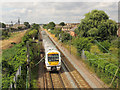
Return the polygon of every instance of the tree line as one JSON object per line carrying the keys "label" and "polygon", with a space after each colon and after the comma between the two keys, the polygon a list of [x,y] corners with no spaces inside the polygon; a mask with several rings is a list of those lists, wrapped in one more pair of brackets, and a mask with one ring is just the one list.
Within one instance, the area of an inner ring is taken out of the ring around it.
{"label": "tree line", "polygon": [[[81,54],[82,49],[87,50],[89,51],[92,44],[94,44],[95,39],[96,40],[100,42],[105,48],[109,49],[110,46],[113,40],[116,39],[117,35],[117,31],[118,27],[116,23],[116,22],[111,19],[109,19],[109,17],[104,11],[100,10],[92,10],[92,11],[85,14],[85,18],[80,21],[80,23],[75,31],[74,31],[77,35],[77,37],[73,37],[68,33],[61,30],[61,28],[55,28],[55,24],[54,22],[50,22],[47,24],[43,25],[43,28],[47,29],[52,33],[54,33],[56,37],[57,37],[63,42],[71,42],[68,40],[72,39],[72,45],[74,45],[77,49],[78,53]],[[64,26],[65,24],[66,23],[62,22],[58,25]],[[106,51],[100,47],[99,47],[101,51],[105,53]]]}

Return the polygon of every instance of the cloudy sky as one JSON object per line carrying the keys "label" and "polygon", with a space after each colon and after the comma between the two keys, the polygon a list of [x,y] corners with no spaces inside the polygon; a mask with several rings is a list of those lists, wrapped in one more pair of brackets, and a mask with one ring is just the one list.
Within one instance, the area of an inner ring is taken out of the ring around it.
{"label": "cloudy sky", "polygon": [[17,22],[18,17],[20,18],[21,22],[22,23],[26,21],[30,22],[31,23],[47,23],[51,21],[54,21],[55,23],[59,23],[63,21],[67,23],[79,23],[82,18],[83,20],[85,14],[89,12],[94,9],[103,10],[107,13],[110,18],[111,19],[117,21],[118,21],[118,2],[8,2],[2,2],[2,14],[0,14],[0,20],[5,23],[10,23],[12,20],[14,23]]}

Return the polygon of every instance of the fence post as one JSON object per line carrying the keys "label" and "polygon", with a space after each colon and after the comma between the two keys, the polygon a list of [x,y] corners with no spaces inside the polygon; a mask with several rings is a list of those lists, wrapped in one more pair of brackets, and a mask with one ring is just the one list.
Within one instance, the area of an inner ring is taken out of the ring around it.
{"label": "fence post", "polygon": [[81,56],[83,60],[86,60],[86,57],[83,49],[82,52]]}

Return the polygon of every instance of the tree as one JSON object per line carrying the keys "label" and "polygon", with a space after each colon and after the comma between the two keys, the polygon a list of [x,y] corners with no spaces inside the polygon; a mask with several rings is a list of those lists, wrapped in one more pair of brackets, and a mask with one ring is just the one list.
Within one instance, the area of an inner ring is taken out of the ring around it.
{"label": "tree", "polygon": [[65,24],[66,23],[62,22],[58,25],[65,26]]}
{"label": "tree", "polygon": [[22,30],[22,27],[20,26],[19,25],[18,30]]}
{"label": "tree", "polygon": [[85,49],[83,50],[89,51],[91,46],[91,40],[88,38],[81,37],[83,38],[79,37],[81,38],[76,39],[75,43],[76,41],[76,45],[75,45],[77,49],[77,51],[79,54],[80,56],[83,49]]}
{"label": "tree", "polygon": [[53,30],[55,26],[55,23],[53,22],[49,22],[48,26],[47,24],[47,29],[49,29]]}
{"label": "tree", "polygon": [[28,34],[30,38],[32,38],[36,36],[37,32],[37,31],[38,30],[34,29],[32,30],[28,33]]}
{"label": "tree", "polygon": [[117,24],[114,22],[116,21],[108,20],[105,22],[106,21],[102,21],[100,25],[98,27],[98,35],[101,39],[101,41],[106,40],[107,40],[111,41],[112,37],[112,36],[116,36],[117,30]]}
{"label": "tree", "polygon": [[53,22],[49,22],[49,24],[51,27],[55,27],[55,23]]}
{"label": "tree", "polygon": [[[95,39],[99,38],[101,41],[109,39],[111,40],[112,36],[115,36],[117,31],[117,25],[115,21],[109,19],[109,17],[104,11],[100,10],[93,10],[90,12],[85,14],[85,18],[81,20],[80,24],[79,24],[77,29],[75,30],[76,34],[80,34],[77,36],[86,37],[92,37]],[[95,36],[96,38],[94,38]]]}
{"label": "tree", "polygon": [[45,23],[43,26],[44,29],[48,29],[46,28],[47,26]]}
{"label": "tree", "polygon": [[72,36],[69,36],[71,35],[65,32],[63,34],[62,32],[62,37],[61,41],[64,42],[68,42],[66,41],[70,40],[70,37],[72,40]]}
{"label": "tree", "polygon": [[33,23],[31,27],[32,31],[34,29],[39,30],[40,27],[39,24],[37,24]]}
{"label": "tree", "polygon": [[0,28],[3,27],[1,28],[6,28],[6,25],[5,24],[0,22]]}
{"label": "tree", "polygon": [[30,28],[30,26],[29,22],[24,22],[24,25],[27,27],[25,28]]}
{"label": "tree", "polygon": [[98,29],[94,27],[95,28],[91,28],[87,33],[87,35],[94,37],[94,36],[98,35]]}
{"label": "tree", "polygon": [[54,28],[54,33],[57,38],[61,32],[62,34],[62,32],[61,28]]}
{"label": "tree", "polygon": [[90,38],[85,38],[84,37],[76,39],[76,45],[77,51],[79,54],[80,56],[82,52],[82,50],[89,51],[90,51],[91,43],[90,41],[92,41],[88,39]]}

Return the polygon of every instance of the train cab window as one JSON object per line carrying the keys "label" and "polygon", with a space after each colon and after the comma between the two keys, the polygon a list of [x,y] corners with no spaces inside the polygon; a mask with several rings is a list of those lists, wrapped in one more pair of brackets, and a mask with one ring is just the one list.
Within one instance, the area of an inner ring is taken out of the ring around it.
{"label": "train cab window", "polygon": [[55,61],[59,61],[59,54],[48,54],[48,61],[51,62]]}

